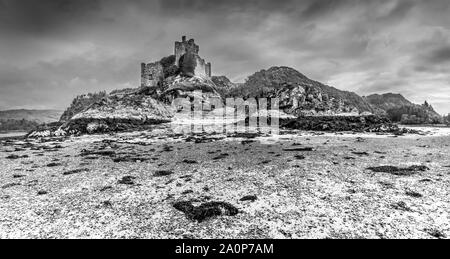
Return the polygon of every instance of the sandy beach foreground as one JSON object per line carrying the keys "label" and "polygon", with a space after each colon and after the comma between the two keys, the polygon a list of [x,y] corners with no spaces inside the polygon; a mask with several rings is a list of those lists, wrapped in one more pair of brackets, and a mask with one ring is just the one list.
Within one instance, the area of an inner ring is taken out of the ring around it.
{"label": "sandy beach foreground", "polygon": [[[278,136],[254,135],[250,134],[185,136],[168,134],[162,125],[151,131],[130,133],[36,140],[2,139],[0,145],[0,238],[258,238],[448,238],[450,234],[450,153],[450,133],[445,130],[430,129],[430,134],[397,136],[369,134],[325,134],[295,131],[283,132]],[[197,208],[223,201],[222,214],[198,219],[183,210],[183,204]],[[381,170],[373,169],[382,166],[398,167],[398,171]]]}

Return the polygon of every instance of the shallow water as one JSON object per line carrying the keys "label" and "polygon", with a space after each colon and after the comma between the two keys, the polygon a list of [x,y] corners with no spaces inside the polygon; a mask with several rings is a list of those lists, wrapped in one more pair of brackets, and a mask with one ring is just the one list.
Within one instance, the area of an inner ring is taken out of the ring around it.
{"label": "shallow water", "polygon": [[3,138],[16,137],[24,136],[28,133],[26,132],[1,132],[0,134],[0,138]]}

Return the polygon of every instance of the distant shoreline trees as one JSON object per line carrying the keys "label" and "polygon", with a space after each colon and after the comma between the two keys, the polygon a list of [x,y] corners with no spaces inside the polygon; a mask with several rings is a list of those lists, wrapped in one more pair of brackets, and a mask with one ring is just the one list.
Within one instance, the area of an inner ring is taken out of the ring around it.
{"label": "distant shoreline trees", "polygon": [[450,126],[450,113],[446,116],[444,116],[444,123],[448,126]]}
{"label": "distant shoreline trees", "polygon": [[0,132],[15,131],[29,131],[34,129],[40,124],[38,123],[33,121],[29,121],[24,119],[18,120],[10,119],[6,119],[8,120],[0,120]]}

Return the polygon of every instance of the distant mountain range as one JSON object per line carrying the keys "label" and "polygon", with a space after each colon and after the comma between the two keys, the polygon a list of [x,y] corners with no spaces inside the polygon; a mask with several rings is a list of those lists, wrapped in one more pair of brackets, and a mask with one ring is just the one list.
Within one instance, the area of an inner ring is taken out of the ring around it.
{"label": "distant mountain range", "polygon": [[60,117],[63,112],[56,110],[28,110],[22,109],[20,110],[12,110],[0,111],[0,131],[28,131],[33,129],[37,126],[44,123],[50,123],[54,122],[59,121]]}
{"label": "distant mountain range", "polygon": [[39,123],[49,123],[54,122],[59,120],[63,112],[58,110],[30,110],[22,109],[20,110],[12,110],[0,111],[0,120],[24,120],[31,121]]}

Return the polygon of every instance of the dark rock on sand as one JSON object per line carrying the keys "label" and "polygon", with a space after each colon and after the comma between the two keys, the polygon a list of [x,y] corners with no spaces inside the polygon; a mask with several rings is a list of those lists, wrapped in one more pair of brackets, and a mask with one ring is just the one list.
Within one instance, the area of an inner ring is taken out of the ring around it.
{"label": "dark rock on sand", "polygon": [[249,196],[245,196],[239,200],[243,202],[245,201],[249,201],[253,202],[257,200],[258,199],[257,196],[253,195],[247,195]]}
{"label": "dark rock on sand", "polygon": [[89,172],[89,169],[85,169],[85,168],[83,169],[77,169],[69,171],[64,172],[63,175],[67,176],[68,175],[78,174],[81,173],[85,172]]}
{"label": "dark rock on sand", "polygon": [[306,159],[306,157],[302,155],[297,155],[294,157],[298,160],[302,160]]}
{"label": "dark rock on sand", "polygon": [[405,202],[401,201],[402,202],[395,203],[391,205],[393,209],[409,212],[413,211],[407,206],[407,204]]}
{"label": "dark rock on sand", "polygon": [[221,137],[217,137],[199,136],[190,136],[185,139],[185,142],[192,142],[196,144],[209,143],[210,143],[222,140],[225,138]]}
{"label": "dark rock on sand", "polygon": [[124,177],[120,180],[117,182],[120,184],[129,185],[133,185],[135,184],[133,180],[137,178],[136,177],[130,176],[126,176]]}
{"label": "dark rock on sand", "polygon": [[12,154],[14,155],[10,155],[5,158],[7,159],[14,160],[23,158],[27,158],[30,156],[26,155],[21,155],[23,156],[16,155]]}
{"label": "dark rock on sand", "polygon": [[369,156],[369,153],[365,152],[352,152],[352,154],[360,156]]}
{"label": "dark rock on sand", "polygon": [[315,150],[311,147],[304,147],[302,148],[289,148],[283,149],[283,151],[292,152],[310,152]]}
{"label": "dark rock on sand", "polygon": [[221,154],[218,156],[213,158],[213,160],[219,160],[227,158],[229,155],[230,154],[223,153],[225,154]]}
{"label": "dark rock on sand", "polygon": [[406,191],[406,192],[405,194],[411,197],[416,198],[422,198],[423,196],[423,195],[417,192],[411,191]]}
{"label": "dark rock on sand", "polygon": [[47,164],[47,167],[58,167],[63,165],[61,163],[57,163],[54,162]]}
{"label": "dark rock on sand", "polygon": [[423,172],[429,170],[429,168],[425,166],[413,166],[405,168],[400,168],[393,166],[382,166],[378,167],[373,167],[367,168],[367,169],[377,173],[387,173],[399,176],[408,176],[416,174],[419,172]]}
{"label": "dark rock on sand", "polygon": [[103,201],[102,204],[104,207],[111,207],[114,205],[109,201]]}
{"label": "dark rock on sand", "polygon": [[238,214],[239,210],[231,204],[224,202],[212,202],[204,203],[197,207],[196,207],[190,202],[184,201],[182,202],[178,202],[173,205],[174,208],[182,212],[186,215],[188,219],[199,222],[200,223],[212,218],[220,216],[234,216]]}
{"label": "dark rock on sand", "polygon": [[198,164],[198,162],[194,160],[189,160],[185,159],[187,160],[183,160],[183,163],[190,164]]}
{"label": "dark rock on sand", "polygon": [[85,157],[86,156],[99,156],[114,157],[116,154],[116,152],[111,150],[92,151],[88,150],[84,150],[81,152],[81,156]]}
{"label": "dark rock on sand", "polygon": [[436,229],[425,229],[424,231],[430,235],[434,237],[440,239],[444,239],[448,237],[441,231]]}
{"label": "dark rock on sand", "polygon": [[168,176],[174,174],[174,172],[173,171],[163,170],[159,170],[161,171],[156,171],[154,174],[155,177],[161,177]]}
{"label": "dark rock on sand", "polygon": [[126,162],[135,162],[133,163],[139,162],[143,162],[149,160],[149,158],[142,157],[130,156],[125,156],[123,157],[118,157],[114,159],[113,158],[113,162],[117,163]]}
{"label": "dark rock on sand", "polygon": [[22,185],[19,183],[10,183],[5,185],[4,185],[0,188],[5,189],[11,188],[13,187]]}

